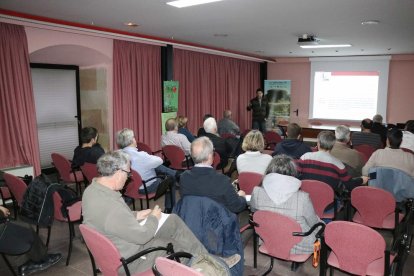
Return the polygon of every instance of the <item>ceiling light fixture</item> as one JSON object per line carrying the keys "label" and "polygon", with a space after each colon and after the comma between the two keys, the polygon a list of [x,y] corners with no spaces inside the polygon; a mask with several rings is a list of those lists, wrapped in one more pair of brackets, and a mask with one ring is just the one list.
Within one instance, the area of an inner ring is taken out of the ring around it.
{"label": "ceiling light fixture", "polygon": [[301,48],[308,49],[327,48],[339,48],[348,47],[352,47],[352,45],[350,44],[334,44],[332,45],[300,45]]}
{"label": "ceiling light fixture", "polygon": [[126,26],[131,27],[138,27],[139,25],[133,22],[127,22],[123,24]]}
{"label": "ceiling light fixture", "polygon": [[173,6],[177,8],[183,8],[188,7],[205,4],[215,2],[224,1],[222,0],[176,0],[178,1],[173,1],[165,3],[168,5]]}
{"label": "ceiling light fixture", "polygon": [[167,2],[166,4],[179,8],[187,7],[192,6],[198,5],[205,4],[213,2],[223,1],[221,0],[178,0],[176,1]]}
{"label": "ceiling light fixture", "polygon": [[369,20],[365,21],[362,21],[361,24],[364,25],[375,25],[379,24],[379,21],[377,20]]}

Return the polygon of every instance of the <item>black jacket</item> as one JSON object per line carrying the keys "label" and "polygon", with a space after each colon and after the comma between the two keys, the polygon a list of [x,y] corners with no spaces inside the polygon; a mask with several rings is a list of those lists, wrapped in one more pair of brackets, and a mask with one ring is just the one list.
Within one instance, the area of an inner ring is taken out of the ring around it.
{"label": "black jacket", "polygon": [[252,99],[251,98],[249,106],[247,108],[248,111],[252,110],[252,115],[253,121],[264,121],[264,119],[268,117],[269,113],[269,105],[268,101],[266,97],[262,97],[261,102],[261,104],[257,97],[256,97]]}
{"label": "black jacket", "polygon": [[312,151],[310,147],[305,144],[301,141],[296,139],[285,139],[276,145],[274,152],[272,155],[283,154],[290,156],[295,159],[299,159],[304,153],[310,152]]}
{"label": "black jacket", "polygon": [[85,162],[90,163],[96,164],[98,159],[102,156],[105,152],[102,147],[98,144],[93,145],[95,146],[82,148],[83,147],[79,146],[74,150],[74,155],[72,159],[72,168],[77,168],[83,165]]}

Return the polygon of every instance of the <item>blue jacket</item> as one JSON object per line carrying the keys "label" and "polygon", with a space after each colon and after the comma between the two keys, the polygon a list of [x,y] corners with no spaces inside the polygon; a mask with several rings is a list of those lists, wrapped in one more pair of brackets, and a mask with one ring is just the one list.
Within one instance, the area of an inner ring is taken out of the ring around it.
{"label": "blue jacket", "polygon": [[244,264],[243,247],[240,233],[240,229],[237,216],[222,205],[207,197],[191,196],[185,196],[176,204],[173,210],[186,224],[200,241],[206,248],[210,254],[212,254],[226,257],[234,254],[238,254],[242,257],[239,263],[230,269],[232,275],[243,275]]}
{"label": "blue jacket", "polygon": [[388,191],[394,195],[396,202],[400,202],[408,198],[414,198],[414,178],[407,174],[403,171],[393,168],[383,167],[374,167],[369,169],[369,175],[370,179],[368,185],[380,188]]}

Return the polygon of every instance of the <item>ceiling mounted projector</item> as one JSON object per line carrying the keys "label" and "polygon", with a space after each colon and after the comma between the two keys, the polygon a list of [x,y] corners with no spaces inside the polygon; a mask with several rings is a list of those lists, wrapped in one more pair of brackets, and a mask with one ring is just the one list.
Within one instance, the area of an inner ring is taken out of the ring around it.
{"label": "ceiling mounted projector", "polygon": [[309,45],[318,45],[318,41],[315,36],[311,35],[309,36],[306,34],[305,34],[301,36],[303,37],[299,37],[298,40],[298,45],[302,46]]}

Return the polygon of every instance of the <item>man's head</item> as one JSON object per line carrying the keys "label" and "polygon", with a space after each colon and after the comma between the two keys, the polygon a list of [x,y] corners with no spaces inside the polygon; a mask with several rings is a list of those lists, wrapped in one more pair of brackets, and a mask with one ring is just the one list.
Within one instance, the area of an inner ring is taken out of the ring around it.
{"label": "man's head", "polygon": [[223,117],[227,119],[231,119],[232,115],[232,112],[229,110],[225,110],[223,113]]}
{"label": "man's head", "polygon": [[118,147],[122,149],[129,146],[136,147],[136,141],[135,139],[133,130],[126,128],[123,129],[117,132],[117,143]]}
{"label": "man's head", "polygon": [[258,130],[251,130],[245,137],[243,140],[242,147],[243,150],[246,151],[262,151],[264,148],[264,139],[262,133]]}
{"label": "man's head", "polygon": [[372,127],[372,120],[368,118],[367,118],[361,121],[361,130],[364,131],[370,131]]}
{"label": "man's head", "polygon": [[294,161],[291,157],[284,154],[279,154],[281,155],[276,155],[271,161],[268,166],[266,170],[266,174],[272,173],[276,173],[284,175],[296,177],[298,175],[296,166]]}
{"label": "man's head", "polygon": [[329,131],[322,131],[318,134],[317,139],[318,149],[324,151],[331,151],[335,143],[335,136],[333,132]]}
{"label": "man's head", "polygon": [[208,137],[202,137],[195,139],[191,144],[191,156],[195,164],[205,164],[210,165],[212,164],[214,159],[213,155],[214,149],[213,145],[211,141]]}
{"label": "man's head", "polygon": [[186,127],[188,120],[188,118],[184,116],[178,116],[176,120],[179,128]]}
{"label": "man's head", "polygon": [[98,133],[96,128],[92,127],[86,127],[82,129],[80,134],[81,142],[82,144],[86,144],[92,142],[92,139],[95,139],[94,143],[95,142],[96,144],[98,137]]}
{"label": "man's head", "polygon": [[406,122],[405,129],[405,130],[410,132],[414,134],[414,120],[409,120]]}
{"label": "man's head", "polygon": [[99,158],[97,162],[97,169],[99,173],[102,177],[106,177],[109,179],[108,183],[113,190],[121,190],[123,187],[129,176],[130,170],[130,162],[128,154],[125,153],[120,150],[116,150],[118,151],[110,152],[106,153]]}
{"label": "man's head", "polygon": [[374,115],[372,120],[375,124],[376,123],[382,124],[383,120],[383,119],[382,115],[378,114],[377,114],[375,115]]}
{"label": "man's head", "polygon": [[212,116],[204,121],[203,126],[204,130],[208,133],[216,134],[217,132],[217,125],[216,121]]}
{"label": "man's head", "polygon": [[350,130],[347,126],[343,125],[339,125],[335,130],[335,137],[338,142],[344,143],[348,143],[350,140]]}
{"label": "man's head", "polygon": [[178,125],[175,119],[173,118],[171,118],[166,121],[165,126],[166,131],[174,131],[178,130]]}
{"label": "man's head", "polygon": [[298,139],[301,133],[301,128],[298,124],[294,123],[290,123],[287,127],[287,137],[291,139]]}
{"label": "man's head", "polygon": [[264,94],[262,89],[260,88],[259,87],[256,91],[256,95],[258,99],[261,99],[263,97],[263,93]]}
{"label": "man's head", "polygon": [[387,131],[387,141],[390,148],[394,149],[398,149],[400,146],[402,142],[402,140],[403,134],[401,130],[397,128],[393,128]]}

